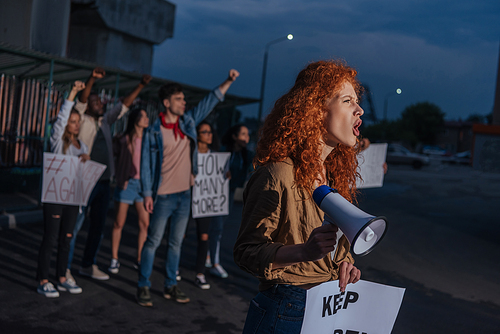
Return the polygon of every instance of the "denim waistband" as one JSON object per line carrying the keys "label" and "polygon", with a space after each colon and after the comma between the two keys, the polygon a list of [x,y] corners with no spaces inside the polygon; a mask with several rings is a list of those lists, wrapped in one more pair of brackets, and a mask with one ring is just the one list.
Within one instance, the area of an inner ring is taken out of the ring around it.
{"label": "denim waistband", "polygon": [[263,294],[270,298],[274,299],[282,297],[286,297],[306,302],[305,301],[306,299],[307,290],[303,289],[299,287],[290,285],[282,284],[277,284],[266,290],[261,292]]}

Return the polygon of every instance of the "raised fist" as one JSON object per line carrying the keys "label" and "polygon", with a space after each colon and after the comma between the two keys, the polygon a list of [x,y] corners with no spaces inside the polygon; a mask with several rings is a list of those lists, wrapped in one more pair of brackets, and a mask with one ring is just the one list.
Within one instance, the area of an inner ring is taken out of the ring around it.
{"label": "raised fist", "polygon": [[104,69],[99,67],[97,67],[93,70],[92,75],[93,78],[99,79],[103,78],[106,74]]}

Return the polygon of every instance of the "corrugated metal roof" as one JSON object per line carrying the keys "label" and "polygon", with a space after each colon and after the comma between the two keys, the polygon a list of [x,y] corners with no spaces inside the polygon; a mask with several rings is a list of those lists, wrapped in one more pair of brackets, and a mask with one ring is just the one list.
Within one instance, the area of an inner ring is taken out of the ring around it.
{"label": "corrugated metal roof", "polygon": [[[0,73],[10,76],[15,76],[21,78],[33,78],[41,80],[49,80],[51,62],[54,61],[53,79],[54,85],[62,90],[68,88],[76,80],[86,81],[94,68],[99,66],[105,69],[106,73],[106,77],[95,82],[94,88],[100,90],[104,89],[114,91],[119,77],[119,84],[118,95],[123,96],[129,93],[137,84],[142,79],[142,74],[122,70],[117,68],[105,67],[89,62],[60,57],[4,43],[0,43]],[[190,105],[196,105],[210,90],[180,83],[184,89],[184,93],[186,97],[186,102]],[[142,91],[140,96],[145,99],[156,100],[158,88],[162,85],[173,81],[156,77],[153,77],[150,83]],[[223,108],[254,103],[260,101],[254,98],[244,97],[231,94],[226,94],[225,100],[216,107]]]}

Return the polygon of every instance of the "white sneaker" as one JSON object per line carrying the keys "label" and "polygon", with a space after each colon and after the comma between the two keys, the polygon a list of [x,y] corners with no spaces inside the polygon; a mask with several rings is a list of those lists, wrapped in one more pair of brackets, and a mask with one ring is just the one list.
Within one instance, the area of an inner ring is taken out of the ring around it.
{"label": "white sneaker", "polygon": [[71,271],[68,267],[66,270],[66,272],[65,276],[67,281],[71,281],[76,284],[76,280],[74,278],[71,273]]}
{"label": "white sneaker", "polygon": [[55,298],[59,297],[59,293],[54,287],[52,283],[48,282],[46,283],[38,286],[37,291],[40,294],[44,295],[49,298]]}
{"label": "white sneaker", "polygon": [[176,281],[181,281],[182,278],[179,272],[179,270],[177,270],[176,273]]}
{"label": "white sneaker", "polygon": [[120,265],[119,261],[117,259],[113,259],[112,258],[110,268],[109,266],[108,271],[112,273],[113,274],[118,274]]}
{"label": "white sneaker", "polygon": [[85,268],[83,267],[80,268],[79,273],[80,275],[90,277],[97,280],[108,280],[110,276],[100,270],[96,264],[92,264],[94,265]]}
{"label": "white sneaker", "polygon": [[73,281],[68,279],[63,283],[58,283],[57,285],[57,289],[60,291],[67,291],[71,293],[72,294],[78,294],[82,293],[82,288],[75,284],[77,283]]}
{"label": "white sneaker", "polygon": [[221,265],[215,265],[211,268],[210,269],[210,273],[215,276],[222,278],[227,278],[228,276],[228,274]]}

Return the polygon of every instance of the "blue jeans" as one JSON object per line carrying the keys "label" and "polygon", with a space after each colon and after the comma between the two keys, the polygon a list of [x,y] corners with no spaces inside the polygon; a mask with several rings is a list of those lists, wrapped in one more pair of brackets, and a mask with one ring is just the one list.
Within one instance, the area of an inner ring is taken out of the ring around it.
{"label": "blue jeans", "polygon": [[271,288],[261,292],[251,301],[244,328],[242,334],[249,334],[258,333],[277,334],[287,334],[300,333],[302,325],[305,310],[306,294],[307,290],[289,285],[283,285],[277,284]]}
{"label": "blue jeans", "polygon": [[87,239],[81,266],[84,267],[88,267],[96,263],[96,256],[99,250],[103,235],[110,198],[110,183],[107,179],[106,181],[98,181],[89,198],[88,205],[87,207],[82,207],[82,212],[78,215],[73,233],[73,237],[70,244],[70,249],[68,259],[68,268],[71,268],[77,235],[83,226],[88,208],[91,207],[90,217],[90,222]]}
{"label": "blue jeans", "polygon": [[149,279],[152,273],[156,250],[161,242],[166,231],[167,236],[167,249],[165,265],[166,274],[164,285],[166,287],[170,287],[177,284],[176,277],[180,259],[181,246],[187,226],[190,212],[191,196],[191,189],[183,192],[166,195],[158,195],[153,210],[148,231],[147,239],[144,244],[141,256],[141,263],[139,273],[138,287],[151,287],[151,283]]}

